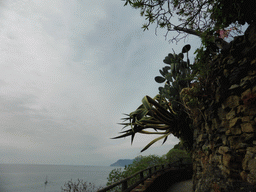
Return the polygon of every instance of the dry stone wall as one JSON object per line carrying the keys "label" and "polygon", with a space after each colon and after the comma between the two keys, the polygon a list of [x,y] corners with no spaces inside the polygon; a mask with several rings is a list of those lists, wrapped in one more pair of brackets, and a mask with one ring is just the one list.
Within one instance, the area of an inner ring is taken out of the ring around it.
{"label": "dry stone wall", "polygon": [[242,191],[256,191],[256,23],[250,25],[243,36],[236,37],[228,50],[225,50],[214,59],[211,64],[212,67],[211,74],[212,81],[210,87],[212,94],[212,99],[204,100],[204,106],[199,110],[201,111],[194,120],[197,122],[194,132],[193,161],[193,188],[195,192]]}

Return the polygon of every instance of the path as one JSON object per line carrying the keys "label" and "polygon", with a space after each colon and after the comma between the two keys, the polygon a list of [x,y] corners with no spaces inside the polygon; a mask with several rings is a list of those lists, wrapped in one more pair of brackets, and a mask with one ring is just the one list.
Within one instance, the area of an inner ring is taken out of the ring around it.
{"label": "path", "polygon": [[192,192],[193,184],[192,180],[185,180],[187,181],[183,181],[178,183],[173,184],[166,192]]}

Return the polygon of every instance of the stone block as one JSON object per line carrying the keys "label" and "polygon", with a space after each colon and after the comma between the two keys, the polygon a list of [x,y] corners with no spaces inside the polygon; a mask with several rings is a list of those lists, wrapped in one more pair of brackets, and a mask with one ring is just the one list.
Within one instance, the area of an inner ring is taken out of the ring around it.
{"label": "stone block", "polygon": [[253,116],[245,116],[241,118],[242,122],[248,122],[253,119]]}
{"label": "stone block", "polygon": [[256,75],[256,70],[250,70],[249,72],[248,70],[248,75],[252,76]]}
{"label": "stone block", "polygon": [[254,154],[255,156],[256,154],[256,147],[248,147],[247,150],[248,151]]}
{"label": "stone block", "polygon": [[[240,80],[240,86],[244,88],[246,87],[246,84],[247,86],[250,82],[251,77],[249,76],[248,76],[244,77],[244,78]],[[250,91],[251,91],[251,90],[250,89]],[[246,92],[246,91],[245,90],[245,92]],[[242,94],[243,94],[243,93],[242,92]],[[243,96],[242,97],[243,99]]]}
{"label": "stone block", "polygon": [[245,171],[241,171],[243,172],[240,172],[240,175],[243,181],[247,181],[247,173]]}
{"label": "stone block", "polygon": [[247,108],[245,105],[239,105],[237,108],[237,114],[242,113],[244,113]]}
{"label": "stone block", "polygon": [[224,154],[228,152],[229,150],[230,152],[230,148],[226,146],[223,146],[219,147],[219,148],[218,152],[223,155]]}
{"label": "stone block", "polygon": [[241,88],[240,85],[236,84],[234,84],[230,86],[229,90],[233,90],[233,91],[237,89]]}
{"label": "stone block", "polygon": [[227,167],[230,167],[230,163],[232,156],[229,154],[224,154],[223,157],[223,165]]}
{"label": "stone block", "polygon": [[248,153],[246,153],[244,158],[242,162],[242,166],[243,170],[248,170],[248,161],[254,158],[253,157],[254,154],[248,151],[246,152]]}
{"label": "stone block", "polygon": [[241,141],[248,143],[248,142],[251,143],[251,141],[252,141],[254,137],[254,133],[243,133],[241,136]]}
{"label": "stone block", "polygon": [[203,141],[203,134],[200,134],[197,139],[197,143],[199,143]]}
{"label": "stone block", "polygon": [[235,110],[231,110],[227,115],[226,113],[226,119],[229,120],[235,117],[236,113],[236,111]]}
{"label": "stone block", "polygon": [[256,93],[256,87],[255,85],[252,89],[252,92],[255,93]]}
{"label": "stone block", "polygon": [[220,127],[229,128],[229,121],[228,120],[225,120],[221,121]]}
{"label": "stone block", "polygon": [[248,167],[249,171],[255,173],[256,175],[256,159],[251,159],[253,160],[249,160],[248,163]]}
{"label": "stone block", "polygon": [[218,126],[218,122],[216,118],[212,119],[212,128],[211,126],[212,130],[217,129],[218,129],[219,125]]}
{"label": "stone block", "polygon": [[227,139],[226,135],[222,135],[221,137],[223,145],[227,145]]}
{"label": "stone block", "polygon": [[248,148],[248,144],[244,143],[239,143],[236,147],[235,149],[245,149],[247,146]]}
{"label": "stone block", "polygon": [[229,169],[223,165],[219,165],[218,167],[220,168],[223,173],[227,176],[230,174],[230,169]]}
{"label": "stone block", "polygon": [[240,97],[239,97],[236,95],[232,95],[230,96],[229,96],[223,104],[222,107],[224,109],[228,107],[230,108],[234,108],[238,106],[239,106]]}
{"label": "stone block", "polygon": [[256,108],[255,107],[253,108],[248,109],[249,111],[248,115],[251,116],[255,116],[256,114]]}
{"label": "stone block", "polygon": [[222,155],[215,154],[212,158],[214,161],[215,162],[219,164],[222,164]]}
{"label": "stone block", "polygon": [[250,123],[242,123],[241,126],[242,132],[251,133],[251,132],[255,132],[256,131],[254,126]]}
{"label": "stone block", "polygon": [[238,135],[242,134],[242,132],[241,128],[237,127],[233,127],[235,128],[231,128],[230,131],[232,135]]}
{"label": "stone block", "polygon": [[231,119],[229,122],[229,128],[234,127],[238,122],[239,119],[240,121],[240,117],[238,117]]}
{"label": "stone block", "polygon": [[217,113],[220,120],[224,120],[226,118],[226,114],[227,114],[223,108],[218,108],[218,113]]}
{"label": "stone block", "polygon": [[228,139],[230,146],[235,147],[240,141],[240,136],[229,136]]}
{"label": "stone block", "polygon": [[248,169],[250,172],[250,174],[248,174],[248,181],[252,184],[256,184],[256,159],[251,159],[253,160],[249,160],[248,163]]}

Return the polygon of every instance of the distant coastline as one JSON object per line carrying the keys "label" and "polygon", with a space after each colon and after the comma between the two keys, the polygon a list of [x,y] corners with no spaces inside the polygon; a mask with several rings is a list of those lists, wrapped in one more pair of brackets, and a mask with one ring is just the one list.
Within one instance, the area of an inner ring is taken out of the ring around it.
{"label": "distant coastline", "polygon": [[130,164],[132,164],[134,159],[119,159],[118,161],[110,165],[111,166],[124,167]]}

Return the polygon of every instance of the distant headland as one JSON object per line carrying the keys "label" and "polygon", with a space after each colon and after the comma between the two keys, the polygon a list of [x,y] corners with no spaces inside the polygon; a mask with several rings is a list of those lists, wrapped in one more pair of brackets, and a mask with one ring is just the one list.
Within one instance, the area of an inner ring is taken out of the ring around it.
{"label": "distant headland", "polygon": [[118,161],[110,165],[110,166],[114,166],[125,167],[125,165],[127,165],[132,164],[134,159],[119,159]]}

